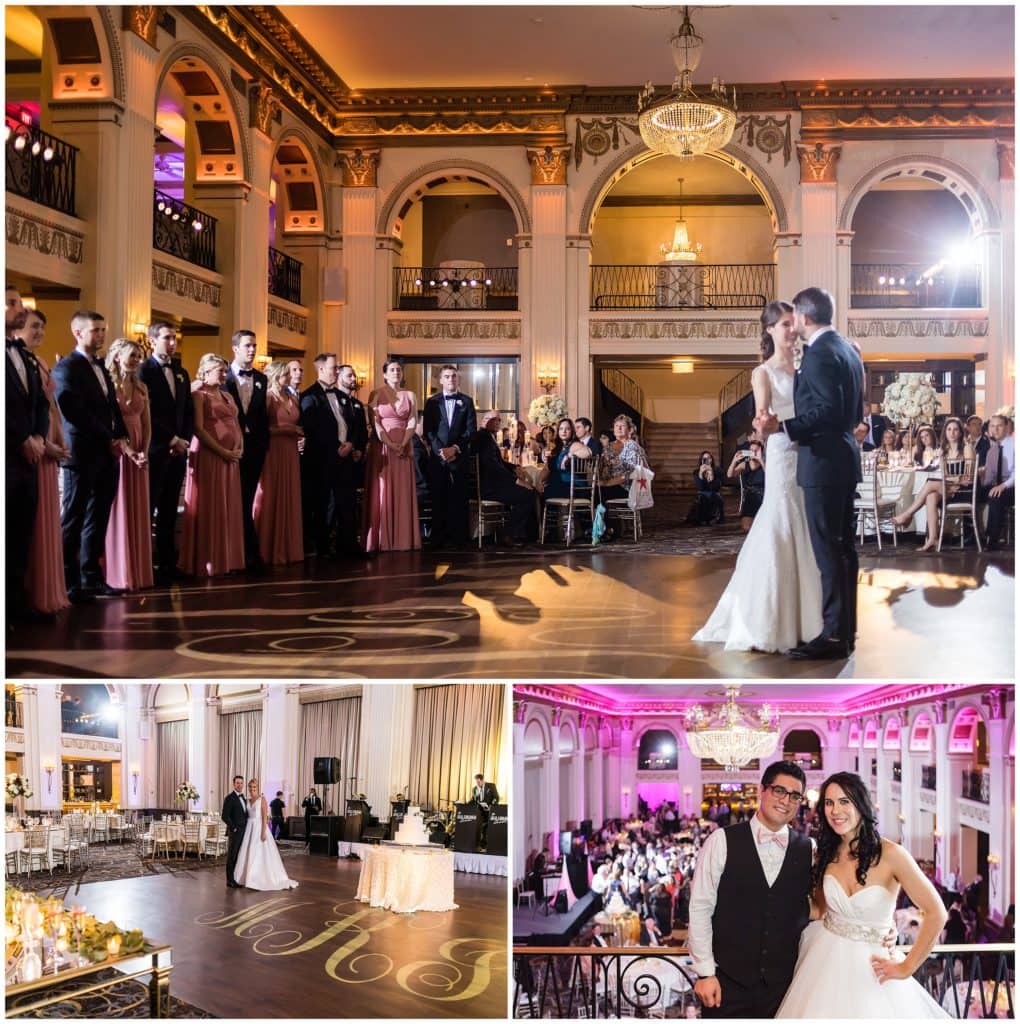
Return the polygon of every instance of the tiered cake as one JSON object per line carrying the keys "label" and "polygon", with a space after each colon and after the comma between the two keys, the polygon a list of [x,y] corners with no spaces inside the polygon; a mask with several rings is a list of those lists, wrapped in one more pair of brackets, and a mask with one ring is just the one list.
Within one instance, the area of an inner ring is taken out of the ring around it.
{"label": "tiered cake", "polygon": [[421,810],[419,806],[409,806],[402,822],[393,838],[393,842],[404,845],[428,845],[430,841],[425,827]]}

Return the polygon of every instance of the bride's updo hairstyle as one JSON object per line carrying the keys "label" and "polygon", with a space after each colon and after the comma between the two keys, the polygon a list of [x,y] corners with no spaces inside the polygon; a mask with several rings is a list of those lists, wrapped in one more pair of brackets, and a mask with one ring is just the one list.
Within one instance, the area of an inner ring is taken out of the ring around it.
{"label": "bride's updo hairstyle", "polygon": [[783,301],[774,301],[765,306],[760,318],[761,330],[760,350],[762,362],[766,361],[774,354],[775,348],[773,340],[767,329],[773,327],[785,315],[793,312],[793,306]]}
{"label": "bride's updo hairstyle", "polygon": [[857,835],[849,844],[850,853],[856,861],[855,877],[861,886],[865,886],[867,873],[871,866],[879,862],[881,855],[881,837],[878,830],[875,811],[866,786],[859,775],[849,772],[837,772],[825,780],[821,787],[817,805],[820,828],[816,863],[812,873],[812,890],[821,888],[827,865],[835,860],[841,841],[840,836],[832,829],[825,812],[826,790],[832,785],[838,785],[855,806],[861,818]]}

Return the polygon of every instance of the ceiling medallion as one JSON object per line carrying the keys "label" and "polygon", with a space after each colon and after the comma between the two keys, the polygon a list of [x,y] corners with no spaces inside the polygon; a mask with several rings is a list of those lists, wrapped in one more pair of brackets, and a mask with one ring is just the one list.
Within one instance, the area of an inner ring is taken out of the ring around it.
{"label": "ceiling medallion", "polygon": [[682,24],[671,40],[674,61],[679,73],[670,92],[656,100],[654,87],[649,81],[638,96],[639,130],[645,144],[654,152],[686,159],[721,149],[731,140],[736,123],[736,96],[734,87],[731,98],[727,96],[724,82],[715,77],[706,98],[700,98],[691,85],[692,75],[700,62],[704,40],[695,33],[689,17],[689,8],[684,6]]}
{"label": "ceiling medallion", "polygon": [[735,701],[741,689],[739,685],[726,685],[726,704],[707,712],[699,705],[692,706],[685,714],[686,736],[689,749],[699,759],[716,761],[728,772],[737,772],[754,759],[767,757],[774,753],[779,740],[779,715],[767,702],[759,706],[755,717],[744,714]]}

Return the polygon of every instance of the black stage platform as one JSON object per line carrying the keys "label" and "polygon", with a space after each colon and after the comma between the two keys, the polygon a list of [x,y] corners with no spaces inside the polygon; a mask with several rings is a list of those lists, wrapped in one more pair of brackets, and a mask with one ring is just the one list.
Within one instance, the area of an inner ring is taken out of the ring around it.
{"label": "black stage platform", "polygon": [[544,913],[540,905],[535,908],[526,907],[522,909],[515,908],[513,912],[513,944],[536,946],[565,946],[576,936],[587,921],[601,909],[601,898],[593,892],[589,892],[576,901],[572,909],[565,913]]}

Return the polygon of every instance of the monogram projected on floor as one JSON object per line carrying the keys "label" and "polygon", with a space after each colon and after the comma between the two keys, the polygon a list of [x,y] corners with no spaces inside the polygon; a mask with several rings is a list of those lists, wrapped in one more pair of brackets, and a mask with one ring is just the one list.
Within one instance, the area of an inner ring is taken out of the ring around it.
{"label": "monogram projected on floor", "polygon": [[[314,954],[323,957],[323,970],[334,981],[345,984],[365,984],[391,977],[402,990],[417,998],[446,1002],[466,1002],[483,994],[493,984],[505,985],[506,943],[479,937],[466,937],[437,941],[448,930],[444,915],[401,915],[367,908],[351,899],[330,905],[320,931],[311,932],[286,927],[286,913],[301,907],[313,906],[316,901],[302,901],[287,897],[272,897],[237,912],[201,914],[195,923],[228,932],[251,944],[252,953],[264,958]],[[410,955],[421,949],[435,950],[431,957],[398,963],[390,953],[394,947],[407,950]],[[389,953],[373,949],[373,939],[396,929],[399,935],[387,934]]]}

